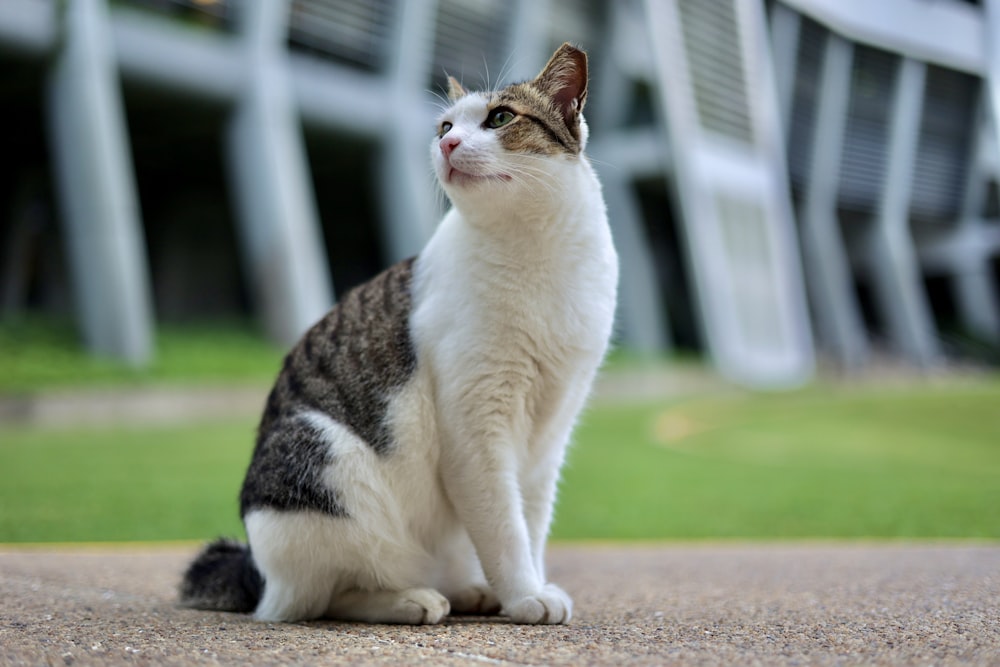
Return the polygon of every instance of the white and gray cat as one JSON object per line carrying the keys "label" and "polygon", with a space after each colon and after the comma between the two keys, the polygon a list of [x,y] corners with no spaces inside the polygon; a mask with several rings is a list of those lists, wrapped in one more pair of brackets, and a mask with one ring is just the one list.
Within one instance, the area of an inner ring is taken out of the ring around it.
{"label": "white and gray cat", "polygon": [[571,618],[572,599],[546,577],[544,557],[559,472],[571,432],[607,348],[614,317],[618,268],[599,183],[583,152],[589,131],[581,114],[587,94],[587,59],[583,51],[564,43],[536,79],[490,92],[468,92],[450,78],[450,105],[441,116],[431,151],[436,175],[453,205],[422,252],[353,290],[292,349],[268,399],[241,494],[241,511],[250,545],[221,540],[207,546],[190,567],[181,586],[181,603],[196,608],[253,612],[261,620],[289,621],[318,618],[387,623],[438,623],[448,614],[504,614],[517,623],[565,623]]}

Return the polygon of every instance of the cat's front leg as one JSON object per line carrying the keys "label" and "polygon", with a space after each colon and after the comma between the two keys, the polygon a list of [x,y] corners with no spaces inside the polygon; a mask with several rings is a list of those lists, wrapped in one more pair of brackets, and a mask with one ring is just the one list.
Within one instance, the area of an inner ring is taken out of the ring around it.
{"label": "cat's front leg", "polygon": [[503,611],[514,623],[535,624],[564,624],[569,622],[572,616],[572,600],[563,589],[553,583],[545,583],[540,591],[521,597],[510,603],[503,605]]}
{"label": "cat's front leg", "polygon": [[592,375],[569,383],[569,392],[559,400],[552,403],[557,407],[548,412],[549,418],[543,421],[530,446],[531,454],[534,464],[526,466],[522,474],[521,488],[526,518],[537,570],[545,578],[545,551],[556,497],[559,476],[575,418],[582,408],[586,395],[586,387],[590,386],[592,379]]}
{"label": "cat's front leg", "polygon": [[518,468],[514,444],[501,438],[491,438],[472,444],[465,440],[463,446],[452,446],[447,454],[443,478],[449,495],[473,543],[490,586],[499,599],[504,613],[516,623],[564,623],[570,621],[573,601],[559,587],[545,582],[543,573],[539,571],[526,518],[518,477]]}
{"label": "cat's front leg", "polygon": [[[545,551],[558,479],[558,463],[551,465],[543,465],[525,476],[521,487],[524,501],[526,524],[528,529],[532,553],[537,571],[542,580],[546,580]],[[560,599],[566,610],[566,619],[562,621],[539,621],[555,623],[568,621],[572,610],[572,599],[559,587],[551,583],[546,583],[545,587],[548,596]],[[525,601],[529,608],[525,612],[528,616],[536,612],[530,611],[531,604]],[[556,457],[560,463],[563,457],[560,452]]]}
{"label": "cat's front leg", "polygon": [[525,511],[525,515],[533,557],[539,574],[544,579],[546,575],[545,558],[546,544],[552,518],[559,474],[559,466],[563,458],[561,451],[551,453],[552,462],[547,461],[524,474],[521,488]]}

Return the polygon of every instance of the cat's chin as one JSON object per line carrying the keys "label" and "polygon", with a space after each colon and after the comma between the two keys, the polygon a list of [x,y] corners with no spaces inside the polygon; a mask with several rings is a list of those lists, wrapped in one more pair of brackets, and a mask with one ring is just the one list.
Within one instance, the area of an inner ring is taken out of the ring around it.
{"label": "cat's chin", "polygon": [[469,186],[492,182],[508,182],[512,180],[510,175],[501,173],[497,174],[477,175],[461,171],[453,167],[448,169],[445,179],[446,183],[451,186]]}

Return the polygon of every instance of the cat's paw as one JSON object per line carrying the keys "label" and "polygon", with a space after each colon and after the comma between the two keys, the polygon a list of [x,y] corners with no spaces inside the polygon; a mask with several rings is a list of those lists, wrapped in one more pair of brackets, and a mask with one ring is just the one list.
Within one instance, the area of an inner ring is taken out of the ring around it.
{"label": "cat's paw", "polygon": [[400,593],[398,598],[394,605],[393,622],[405,624],[436,624],[441,622],[450,610],[449,601],[438,591],[428,588],[413,588]]}
{"label": "cat's paw", "polygon": [[464,589],[455,594],[449,596],[452,613],[463,615],[494,615],[499,613],[501,608],[500,601],[488,586],[475,585]]}
{"label": "cat's paw", "polygon": [[517,600],[505,606],[503,611],[514,623],[529,624],[561,624],[569,622],[572,614],[572,600],[562,589],[553,584],[547,584],[537,593]]}

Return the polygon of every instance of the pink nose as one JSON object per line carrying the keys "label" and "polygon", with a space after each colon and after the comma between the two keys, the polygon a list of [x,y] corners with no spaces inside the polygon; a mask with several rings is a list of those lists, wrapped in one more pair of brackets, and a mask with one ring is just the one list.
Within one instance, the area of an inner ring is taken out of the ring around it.
{"label": "pink nose", "polygon": [[439,145],[441,151],[445,158],[448,158],[453,151],[462,141],[456,137],[445,137],[440,140]]}

